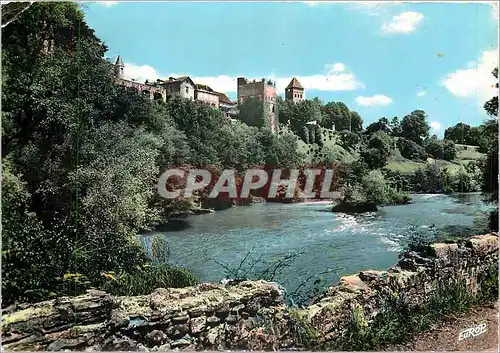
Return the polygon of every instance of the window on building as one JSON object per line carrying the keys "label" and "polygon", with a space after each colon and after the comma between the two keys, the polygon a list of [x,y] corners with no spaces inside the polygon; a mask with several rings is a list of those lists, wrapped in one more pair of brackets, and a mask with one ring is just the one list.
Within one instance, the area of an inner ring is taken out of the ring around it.
{"label": "window on building", "polygon": [[275,113],[275,108],[273,104],[272,107],[272,113]]}
{"label": "window on building", "polygon": [[189,87],[186,87],[186,94],[190,93],[189,92]]}

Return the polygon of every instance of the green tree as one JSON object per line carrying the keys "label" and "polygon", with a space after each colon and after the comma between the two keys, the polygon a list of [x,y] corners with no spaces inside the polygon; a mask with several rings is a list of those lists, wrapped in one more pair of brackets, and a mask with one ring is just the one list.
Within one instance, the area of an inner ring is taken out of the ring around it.
{"label": "green tree", "polygon": [[402,129],[401,128],[401,124],[398,117],[397,116],[392,119],[390,124],[391,130],[391,135],[397,137],[397,136],[401,136]]}
{"label": "green tree", "polygon": [[388,121],[384,116],[383,118],[378,119],[378,121],[371,124],[366,128],[366,133],[371,134],[372,134],[379,131],[384,132],[388,134],[392,131],[391,127]]}
{"label": "green tree", "polygon": [[[498,105],[499,107],[498,99],[498,95],[492,98],[484,104],[484,108],[489,115],[498,117]],[[492,72],[493,76],[498,80],[498,68],[495,68]],[[498,90],[499,86],[498,82],[494,85]]]}
{"label": "green tree", "polygon": [[[498,202],[498,167],[499,169],[498,160],[499,160],[498,151],[498,96],[497,95],[484,104],[484,108],[489,115],[496,118],[487,121],[484,125],[484,135],[488,138],[487,157],[484,165],[483,176],[482,190],[492,194],[490,200],[494,202]],[[496,211],[491,214],[490,221],[490,228],[493,230],[498,230],[498,206]],[[495,68],[492,73],[497,80],[498,78],[498,68]],[[498,88],[498,82],[495,87]]]}
{"label": "green tree", "polygon": [[407,139],[415,142],[420,145],[422,145],[425,138],[427,138],[429,134],[430,127],[427,122],[427,116],[425,112],[421,110],[417,110],[406,116],[402,119],[401,126],[401,136]]}
{"label": "green tree", "polygon": [[[460,122],[455,125],[455,126],[447,128],[445,131],[444,136],[445,139],[450,140],[456,143],[463,144],[471,144],[471,140],[470,135],[472,127],[468,125]],[[474,145],[476,144],[472,143]]]}
{"label": "green tree", "polygon": [[446,140],[443,141],[443,154],[444,160],[451,161],[455,159],[457,154],[457,152],[455,144],[453,141],[444,139]]}
{"label": "green tree", "polygon": [[315,137],[315,141],[318,145],[320,148],[324,146],[324,144],[322,132],[320,125],[315,125],[314,128]]}
{"label": "green tree", "polygon": [[354,132],[358,133],[362,131],[363,127],[363,121],[361,117],[358,112],[352,111],[351,112],[350,121],[351,131]]}

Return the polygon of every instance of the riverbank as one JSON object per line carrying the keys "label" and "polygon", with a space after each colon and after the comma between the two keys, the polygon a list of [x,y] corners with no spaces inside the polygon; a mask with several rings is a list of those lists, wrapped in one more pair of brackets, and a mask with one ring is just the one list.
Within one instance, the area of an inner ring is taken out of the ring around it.
{"label": "riverbank", "polygon": [[[436,229],[447,233],[465,236],[487,232],[489,206],[482,201],[480,195],[413,195],[414,202],[410,205],[381,207],[377,213],[350,215],[331,212],[331,205],[327,203],[274,204],[270,203],[257,204],[250,207],[235,207],[215,213],[190,217],[167,229],[144,233],[140,238],[145,248],[149,250],[153,236],[162,236],[170,246],[170,261],[173,265],[189,269],[203,282],[217,282],[231,275],[220,263],[231,269],[237,269],[244,258],[241,273],[245,273],[254,262],[259,262],[245,275],[249,278],[257,278],[270,265],[290,254],[297,256],[273,278],[292,293],[301,285],[301,290],[308,291],[315,280],[320,279],[320,290],[324,290],[328,284],[337,284],[341,276],[368,268],[383,270],[393,266],[398,260],[398,254],[404,247],[410,234],[430,232],[429,226],[434,224]],[[332,271],[322,275],[327,269]]]}
{"label": "riverbank", "polygon": [[[430,245],[426,254],[412,251],[404,253],[398,264],[387,271],[362,271],[357,274],[343,277],[339,285],[331,287],[312,304],[302,309],[289,308],[285,303],[285,294],[277,284],[263,281],[248,281],[226,286],[206,283],[197,286],[178,289],[158,289],[150,295],[131,297],[112,297],[103,292],[89,291],[87,295],[7,308],[2,315],[2,332],[3,348],[7,350],[142,350],[194,349],[231,350],[357,349],[360,343],[368,345],[394,343],[394,335],[383,335],[385,324],[402,325],[410,323],[413,316],[438,306],[444,316],[467,299],[468,303],[483,302],[498,294],[498,237],[495,233],[473,237],[465,243]],[[398,311],[403,317],[388,319],[394,311]],[[401,325],[398,332],[406,333]]]}

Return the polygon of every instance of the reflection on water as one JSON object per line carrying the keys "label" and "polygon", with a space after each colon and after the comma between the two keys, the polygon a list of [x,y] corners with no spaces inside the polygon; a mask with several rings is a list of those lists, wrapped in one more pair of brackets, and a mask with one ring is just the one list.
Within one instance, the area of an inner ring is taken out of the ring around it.
{"label": "reflection on water", "polygon": [[336,283],[339,276],[358,272],[364,269],[385,269],[397,262],[397,256],[412,225],[424,228],[434,224],[439,229],[455,232],[466,230],[470,234],[486,231],[486,213],[490,207],[482,202],[480,194],[451,195],[414,195],[412,205],[383,207],[376,213],[369,213],[356,216],[326,212],[331,206],[327,204],[310,203],[304,204],[264,204],[236,207],[224,211],[187,218],[188,227],[169,231],[157,231],[148,233],[143,239],[146,244],[150,234],[163,234],[171,245],[172,263],[190,268],[203,281],[218,281],[225,276],[225,271],[214,259],[233,268],[238,266],[245,255],[253,249],[250,261],[260,256],[264,261],[290,253],[302,253],[276,280],[288,289],[293,290],[305,279],[328,268],[335,270],[327,276],[327,283]]}

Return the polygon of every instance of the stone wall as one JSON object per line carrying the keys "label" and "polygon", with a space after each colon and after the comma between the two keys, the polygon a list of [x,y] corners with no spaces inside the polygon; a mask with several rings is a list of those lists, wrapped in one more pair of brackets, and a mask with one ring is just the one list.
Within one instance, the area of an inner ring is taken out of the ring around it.
{"label": "stone wall", "polygon": [[426,254],[413,252],[404,253],[397,265],[386,271],[363,271],[358,274],[344,277],[338,285],[330,287],[323,295],[304,309],[291,309],[286,306],[283,293],[277,284],[261,281],[248,281],[227,285],[206,284],[180,289],[158,289],[150,295],[130,297],[113,297],[101,291],[90,291],[85,295],[71,298],[65,297],[34,304],[25,304],[5,309],[2,318],[2,331],[3,349],[8,350],[129,350],[203,349],[272,350],[299,348],[309,348],[313,336],[316,344],[336,341],[349,323],[356,307],[368,324],[377,315],[386,301],[395,296],[406,298],[411,305],[421,304],[441,286],[465,280],[471,293],[477,292],[480,276],[498,265],[498,235],[491,234],[473,237],[464,244],[433,244]]}

